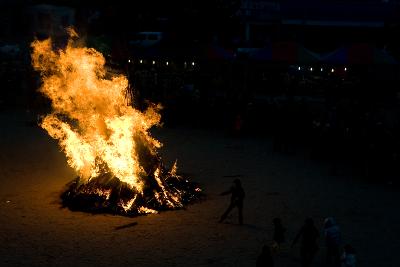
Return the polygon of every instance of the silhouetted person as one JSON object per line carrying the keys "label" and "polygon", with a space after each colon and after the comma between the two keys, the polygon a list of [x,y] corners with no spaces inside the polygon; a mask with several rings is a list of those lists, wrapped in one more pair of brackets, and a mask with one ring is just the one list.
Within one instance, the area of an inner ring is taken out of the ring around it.
{"label": "silhouetted person", "polygon": [[308,217],[305,221],[305,223],[300,230],[296,236],[293,242],[292,247],[296,244],[299,238],[301,237],[301,246],[300,251],[301,261],[302,267],[306,267],[310,266],[313,259],[318,249],[317,240],[319,235],[317,230],[312,219]]}
{"label": "silhouetted person", "polygon": [[234,135],[236,136],[240,136],[241,132],[242,134],[243,126],[243,122],[244,122],[242,117],[241,114],[239,114],[235,117],[234,126]]}
{"label": "silhouetted person", "polygon": [[326,261],[327,259],[327,265],[330,265],[336,267],[340,267],[340,253],[341,235],[340,230],[338,226],[333,218],[330,217],[325,219],[324,224],[324,228],[325,238],[327,250]]}
{"label": "silhouetted person", "polygon": [[286,230],[283,226],[280,218],[274,218],[273,220],[274,228],[273,239],[277,248],[277,250],[279,250],[281,245],[285,240],[285,234]]}
{"label": "silhouetted person", "polygon": [[342,267],[355,267],[356,265],[356,260],[355,251],[353,247],[351,245],[347,244],[344,248],[344,252],[341,258],[342,263]]}
{"label": "silhouetted person", "polygon": [[241,181],[238,179],[236,179],[232,182],[234,183],[232,187],[227,191],[220,194],[222,195],[226,195],[231,194],[231,201],[229,206],[225,212],[221,217],[219,221],[219,222],[223,222],[226,218],[233,208],[238,207],[239,224],[243,225],[243,216],[242,212],[243,208],[243,202],[245,195],[245,193],[241,185]]}
{"label": "silhouetted person", "polygon": [[274,265],[274,263],[269,246],[265,245],[264,245],[261,253],[258,257],[256,263],[256,267],[273,267]]}

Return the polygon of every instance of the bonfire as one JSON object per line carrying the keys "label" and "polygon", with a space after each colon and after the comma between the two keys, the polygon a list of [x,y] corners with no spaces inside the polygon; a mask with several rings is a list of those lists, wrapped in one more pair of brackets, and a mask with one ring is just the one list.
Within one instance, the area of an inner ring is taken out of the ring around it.
{"label": "bonfire", "polygon": [[149,129],[160,124],[160,105],[150,104],[146,110],[135,109],[127,98],[128,81],[126,76],[107,71],[105,59],[102,54],[92,48],[82,47],[77,44],[77,34],[70,28],[70,38],[65,48],[55,50],[50,39],[40,41],[36,39],[32,44],[32,62],[34,69],[40,73],[42,80],[40,91],[51,100],[52,112],[42,118],[40,125],[53,138],[57,140],[66,156],[68,163],[77,173],[77,178],[67,185],[61,196],[63,205],[71,209],[93,212],[107,212],[126,215],[135,215],[153,213],[163,210],[183,208],[187,204],[200,198],[201,190],[197,185],[178,175],[176,162],[169,170],[165,168],[157,150],[163,145],[149,134]]}

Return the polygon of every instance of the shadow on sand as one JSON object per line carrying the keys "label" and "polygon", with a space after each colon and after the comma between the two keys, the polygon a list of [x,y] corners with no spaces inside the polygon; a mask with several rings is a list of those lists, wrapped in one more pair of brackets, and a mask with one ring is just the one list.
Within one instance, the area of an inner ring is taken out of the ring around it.
{"label": "shadow on sand", "polygon": [[134,223],[131,223],[119,226],[114,228],[114,230],[119,230],[132,227],[137,225],[138,223],[136,222],[132,222]]}
{"label": "shadow on sand", "polygon": [[257,225],[251,224],[247,224],[245,223],[241,225],[240,224],[227,221],[225,222],[224,222],[221,224],[235,226],[256,231],[264,231],[265,229],[266,228]]}

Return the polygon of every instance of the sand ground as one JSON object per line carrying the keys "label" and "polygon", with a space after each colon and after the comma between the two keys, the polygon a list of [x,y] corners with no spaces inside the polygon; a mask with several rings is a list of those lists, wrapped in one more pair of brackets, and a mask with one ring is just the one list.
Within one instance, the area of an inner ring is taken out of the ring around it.
{"label": "sand ground", "polygon": [[[400,259],[397,255],[400,243],[399,189],[389,185],[367,182],[344,171],[339,176],[331,176],[329,165],[298,155],[289,156],[273,153],[271,149],[271,139],[259,137],[228,138],[222,132],[180,128],[155,130],[155,135],[165,144],[162,153],[167,165],[178,159],[180,170],[192,179],[201,183],[207,195],[207,199],[184,210],[132,218],[108,215],[94,215],[61,209],[59,203],[59,195],[64,185],[75,177],[73,170],[68,167],[64,156],[55,142],[42,130],[29,124],[30,116],[24,111],[3,112],[0,118],[0,266],[253,266],[263,244],[271,243],[273,217],[281,217],[288,230],[287,239],[291,241],[307,216],[313,217],[319,230],[325,217],[334,216],[340,224],[344,241],[353,245],[358,253],[359,266],[379,266],[400,267]],[[235,176],[241,178],[247,194],[245,201],[245,226],[238,226],[235,212],[229,217],[226,224],[217,224],[219,217],[229,203],[229,198],[217,195],[228,187]],[[276,259],[276,266],[298,266],[298,247],[290,249],[288,244]],[[324,266],[324,245],[321,237],[320,248],[313,266]]]}

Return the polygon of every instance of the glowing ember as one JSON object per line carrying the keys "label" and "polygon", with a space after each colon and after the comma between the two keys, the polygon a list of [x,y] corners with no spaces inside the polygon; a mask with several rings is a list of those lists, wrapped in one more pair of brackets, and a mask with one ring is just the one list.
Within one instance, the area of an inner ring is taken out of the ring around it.
{"label": "glowing ember", "polygon": [[151,209],[141,206],[140,208],[139,206],[139,213],[142,214],[154,214],[159,213],[155,210]]}
{"label": "glowing ember", "polygon": [[166,171],[156,150],[163,145],[147,132],[152,127],[160,123],[159,106],[151,104],[144,112],[127,105],[126,94],[128,83],[126,76],[109,74],[106,69],[104,56],[93,48],[77,47],[72,39],[77,37],[76,33],[70,29],[70,39],[66,48],[57,51],[53,50],[51,39],[33,42],[32,64],[35,69],[40,72],[43,83],[39,91],[51,99],[52,113],[45,116],[40,125],[52,138],[57,139],[67,157],[69,165],[77,171],[78,179],[71,183],[62,197],[64,204],[73,209],[93,211],[107,211],[130,214],[156,213],[156,209],[172,209],[179,208],[198,197],[196,187],[176,174],[177,169],[176,161],[170,172]]}

